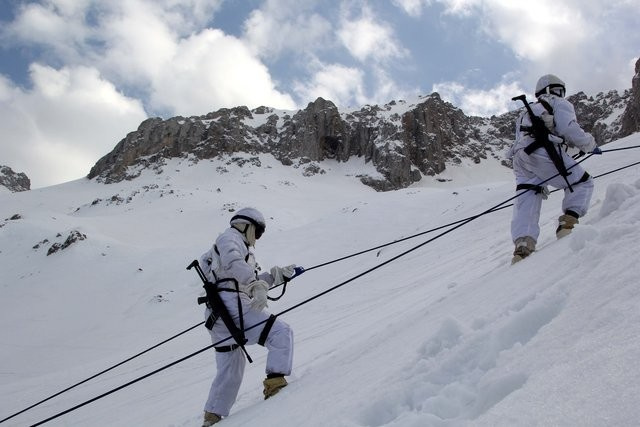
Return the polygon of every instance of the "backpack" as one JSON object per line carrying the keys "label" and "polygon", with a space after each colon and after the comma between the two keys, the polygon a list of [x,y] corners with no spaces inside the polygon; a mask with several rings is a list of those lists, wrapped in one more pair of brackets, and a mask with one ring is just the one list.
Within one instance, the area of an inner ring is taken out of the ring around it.
{"label": "backpack", "polygon": [[199,263],[206,278],[208,280],[212,283],[214,283],[218,281],[217,272],[219,271],[221,263],[219,252],[215,243],[210,250],[201,255]]}
{"label": "backpack", "polygon": [[526,154],[530,154],[538,148],[545,147],[550,139],[550,135],[553,135],[542,116],[547,115],[553,116],[553,109],[549,103],[543,100],[539,100],[539,103],[547,110],[540,116],[536,116],[527,103],[527,114],[529,117],[531,122],[531,126],[521,126],[520,129],[534,138],[535,142],[529,145],[525,149]]}
{"label": "backpack", "polygon": [[[539,148],[544,148],[552,162],[553,162],[558,172],[564,179],[567,184],[569,190],[573,192],[572,187],[567,178],[572,173],[567,170],[561,155],[557,149],[555,144],[551,142],[550,137],[558,140],[558,137],[552,133],[546,125],[542,117],[535,115],[526,99],[525,94],[512,98],[513,101],[521,100],[524,104],[531,122],[531,126],[521,126],[520,129],[526,133],[528,133],[534,138],[534,142],[524,148],[525,153],[529,155]],[[553,115],[553,110],[550,104],[543,100],[539,100],[540,104],[544,107],[548,114]]]}

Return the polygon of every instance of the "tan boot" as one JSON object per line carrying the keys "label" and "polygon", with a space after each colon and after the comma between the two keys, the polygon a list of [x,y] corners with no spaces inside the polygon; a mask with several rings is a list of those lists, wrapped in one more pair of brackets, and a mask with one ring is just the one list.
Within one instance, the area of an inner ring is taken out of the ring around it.
{"label": "tan boot", "polygon": [[273,396],[279,392],[283,388],[288,384],[283,376],[279,377],[267,378],[263,381],[264,388],[263,392],[265,400]]}
{"label": "tan boot", "polygon": [[204,420],[202,426],[203,427],[209,427],[217,423],[222,419],[219,415],[205,411],[204,414]]}
{"label": "tan boot", "polygon": [[556,231],[556,235],[557,239],[564,237],[571,233],[575,225],[579,223],[578,219],[576,216],[569,214],[564,214],[559,217],[559,223],[558,227]]}
{"label": "tan boot", "polygon": [[528,256],[535,251],[536,242],[533,238],[529,236],[520,237],[515,240],[515,249],[513,255],[514,255],[511,262],[512,265],[520,261]]}

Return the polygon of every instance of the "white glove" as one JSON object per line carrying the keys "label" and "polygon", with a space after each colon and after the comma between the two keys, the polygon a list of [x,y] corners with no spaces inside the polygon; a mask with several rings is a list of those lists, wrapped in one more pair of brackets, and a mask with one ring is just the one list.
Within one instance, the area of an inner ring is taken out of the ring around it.
{"label": "white glove", "polygon": [[257,311],[261,311],[268,306],[267,299],[267,293],[269,286],[265,281],[261,280],[257,280],[249,284],[247,291],[252,298],[251,306]]}
{"label": "white glove", "polygon": [[542,113],[541,117],[544,122],[545,125],[550,132],[555,132],[554,116],[546,111]]}
{"label": "white glove", "polygon": [[594,137],[590,134],[587,134],[589,138],[589,140],[588,144],[583,146],[583,148],[581,148],[581,150],[588,153],[592,152],[596,147],[597,149],[597,144]]}
{"label": "white glove", "polygon": [[291,279],[291,277],[295,275],[295,271],[296,265],[292,264],[284,267],[280,267],[276,266],[271,268],[270,272],[274,280],[274,285],[278,285],[282,283]]}

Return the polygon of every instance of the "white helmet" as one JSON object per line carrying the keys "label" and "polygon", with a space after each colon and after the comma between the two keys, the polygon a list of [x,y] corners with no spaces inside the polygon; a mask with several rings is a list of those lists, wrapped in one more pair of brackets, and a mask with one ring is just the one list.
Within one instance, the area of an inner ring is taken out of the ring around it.
{"label": "white helmet", "polygon": [[253,225],[255,228],[255,238],[258,239],[262,236],[266,228],[265,220],[263,216],[258,210],[253,208],[247,207],[248,208],[243,208],[237,211],[231,219],[230,221],[230,225],[243,224]]}
{"label": "white helmet", "polygon": [[562,97],[564,97],[566,93],[565,85],[563,81],[556,76],[552,74],[547,74],[539,78],[535,90],[535,96],[538,97],[543,94],[548,94],[550,93]]}

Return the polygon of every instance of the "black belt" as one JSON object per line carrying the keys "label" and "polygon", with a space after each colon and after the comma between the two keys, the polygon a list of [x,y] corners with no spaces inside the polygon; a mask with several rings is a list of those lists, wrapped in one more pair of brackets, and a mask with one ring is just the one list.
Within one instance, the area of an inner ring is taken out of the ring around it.
{"label": "black belt", "polygon": [[516,187],[516,191],[525,190],[533,190],[536,194],[540,193],[544,193],[544,187],[540,185],[530,184],[522,183],[524,184],[518,184]]}
{"label": "black belt", "polygon": [[[523,183],[516,186],[516,191],[523,190],[532,190],[536,193],[543,193],[545,187],[541,185]],[[576,185],[588,181],[591,176],[586,171],[580,179],[572,184],[570,185]]]}
{"label": "black belt", "polygon": [[236,344],[231,344],[233,345],[226,346],[214,347],[215,351],[224,353],[225,352],[230,352],[235,350],[239,348],[240,346]]}
{"label": "black belt", "polygon": [[[544,198],[546,194],[545,190],[545,186],[533,184],[522,183],[516,186],[516,191],[525,190],[531,190],[538,194],[542,193]],[[576,185],[585,182],[589,180],[590,176],[586,171],[579,180],[569,185]]]}

